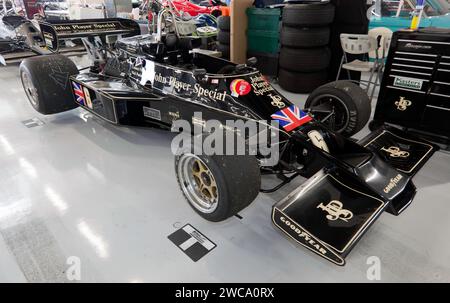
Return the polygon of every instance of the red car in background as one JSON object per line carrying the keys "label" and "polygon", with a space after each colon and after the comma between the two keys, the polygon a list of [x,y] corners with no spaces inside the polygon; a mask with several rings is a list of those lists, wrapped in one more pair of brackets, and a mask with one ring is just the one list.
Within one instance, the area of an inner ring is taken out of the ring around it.
{"label": "red car in background", "polygon": [[200,14],[205,14],[220,15],[223,6],[219,5],[213,5],[216,3],[220,3],[220,1],[202,1],[202,3],[208,3],[211,5],[206,6],[195,4],[187,0],[173,0],[169,1],[164,1],[163,4],[166,5],[170,5],[170,1],[176,9],[176,10],[185,12],[194,17]]}

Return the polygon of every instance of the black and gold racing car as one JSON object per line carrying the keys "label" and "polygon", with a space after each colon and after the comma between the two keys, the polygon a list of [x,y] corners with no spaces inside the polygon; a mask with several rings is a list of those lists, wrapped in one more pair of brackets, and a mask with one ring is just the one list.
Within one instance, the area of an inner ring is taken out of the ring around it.
{"label": "black and gold racing car", "polygon": [[[284,233],[294,241],[335,264],[343,265],[345,257],[371,224],[385,211],[398,215],[411,203],[416,191],[411,179],[437,148],[433,145],[406,135],[396,128],[382,127],[358,142],[348,137],[365,125],[370,115],[370,103],[366,94],[356,85],[347,81],[333,82],[318,89],[312,96],[320,101],[314,111],[302,110],[279,93],[254,66],[255,62],[252,58],[242,65],[196,51],[199,41],[195,37],[160,31],[151,35],[123,37],[137,30],[129,20],[107,19],[88,24],[70,22],[40,25],[43,37],[50,49],[56,50],[60,41],[74,36],[82,38],[92,62],[88,69],[79,70],[71,60],[61,55],[40,56],[24,60],[19,69],[25,91],[32,106],[41,114],[54,114],[79,107],[109,122],[117,125],[155,127],[170,129],[180,121],[186,121],[190,127],[177,131],[188,131],[187,136],[199,136],[191,131],[197,127],[203,129],[200,138],[209,134],[203,126],[211,120],[219,121],[225,132],[237,133],[226,127],[228,121],[251,121],[268,128],[269,143],[277,144],[278,161],[269,165],[258,151],[241,155],[227,155],[196,153],[194,145],[180,150],[175,155],[175,171],[181,191],[194,210],[207,221],[221,221],[237,214],[254,201],[260,192],[271,193],[298,177],[307,178],[305,182],[272,207],[272,222]],[[261,177],[264,173],[278,176],[281,182],[272,188],[261,186]],[[270,141],[274,132],[280,139],[276,142]],[[247,135],[240,132],[245,142],[249,142]]]}

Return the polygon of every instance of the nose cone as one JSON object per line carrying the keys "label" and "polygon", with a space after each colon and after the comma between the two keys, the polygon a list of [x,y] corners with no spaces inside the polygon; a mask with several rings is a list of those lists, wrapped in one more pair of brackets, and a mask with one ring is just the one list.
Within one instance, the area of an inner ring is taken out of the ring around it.
{"label": "nose cone", "polygon": [[368,161],[355,169],[357,175],[372,189],[385,199],[390,201],[397,197],[406,187],[409,182],[411,177],[397,170],[387,163],[383,161],[380,157],[373,153],[373,157]]}

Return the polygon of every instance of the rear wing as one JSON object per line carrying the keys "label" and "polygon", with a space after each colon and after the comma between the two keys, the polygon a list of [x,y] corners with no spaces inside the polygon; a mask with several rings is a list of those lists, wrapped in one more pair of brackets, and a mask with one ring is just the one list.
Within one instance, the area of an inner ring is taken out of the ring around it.
{"label": "rear wing", "polygon": [[41,29],[42,35],[48,49],[53,52],[58,52],[60,45],[60,41],[96,36],[134,36],[140,34],[140,28],[138,23],[130,19],[114,18],[107,19],[97,19],[75,20],[63,20],[42,22],[39,24]]}

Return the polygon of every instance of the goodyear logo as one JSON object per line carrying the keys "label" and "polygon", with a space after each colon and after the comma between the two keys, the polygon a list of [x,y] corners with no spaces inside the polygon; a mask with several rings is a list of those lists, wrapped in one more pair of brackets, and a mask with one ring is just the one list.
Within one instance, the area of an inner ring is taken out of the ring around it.
{"label": "goodyear logo", "polygon": [[390,179],[388,184],[387,185],[384,189],[384,192],[387,193],[388,193],[397,186],[397,185],[403,178],[403,176],[399,174],[398,175]]}

